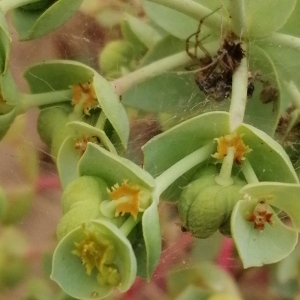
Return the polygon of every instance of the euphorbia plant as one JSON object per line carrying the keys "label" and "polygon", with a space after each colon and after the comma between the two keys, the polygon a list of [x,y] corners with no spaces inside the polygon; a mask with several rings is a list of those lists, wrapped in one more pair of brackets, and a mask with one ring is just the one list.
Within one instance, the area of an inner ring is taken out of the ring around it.
{"label": "euphorbia plant", "polygon": [[[41,138],[47,145],[57,166],[59,178],[63,189],[62,200],[63,214],[57,226],[58,243],[53,258],[51,278],[68,294],[79,299],[102,299],[116,288],[123,293],[132,286],[137,275],[149,281],[159,261],[162,247],[158,213],[159,200],[177,203],[182,229],[199,238],[208,238],[217,231],[232,238],[245,268],[278,262],[289,255],[296,246],[300,227],[300,188],[298,176],[285,149],[289,146],[288,135],[297,124],[299,111],[298,69],[293,65],[299,56],[298,27],[295,23],[300,6],[296,0],[283,0],[254,2],[250,0],[215,1],[197,0],[142,0],[141,4],[147,20],[125,15],[120,28],[124,38],[107,44],[100,55],[100,72],[77,61],[58,60],[43,62],[27,68],[24,76],[30,87],[31,94],[19,94],[8,67],[11,39],[4,16],[7,11],[13,10],[13,22],[21,40],[36,38],[51,31],[67,20],[83,1],[2,0],[0,4],[1,14],[1,63],[0,136],[4,135],[16,116],[35,106],[40,108],[37,127]],[[142,148],[144,155],[143,161],[139,162],[130,151],[129,135],[132,112],[130,108],[155,115],[161,133],[151,138]],[[216,297],[206,292],[200,293],[206,299]],[[197,293],[191,288],[190,295]],[[288,108],[286,117],[281,118]]]}

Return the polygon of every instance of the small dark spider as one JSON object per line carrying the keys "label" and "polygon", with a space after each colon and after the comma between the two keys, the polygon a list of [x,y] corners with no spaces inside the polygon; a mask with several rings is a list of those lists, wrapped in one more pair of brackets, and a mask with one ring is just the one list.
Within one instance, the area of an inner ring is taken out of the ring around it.
{"label": "small dark spider", "polygon": [[[224,40],[222,45],[213,58],[201,43],[206,37],[200,40],[199,37],[204,20],[221,8],[218,8],[200,20],[197,31],[191,35],[186,40],[186,53],[201,67],[196,74],[196,82],[200,90],[204,92],[207,95],[218,101],[228,98],[230,95],[232,87],[232,76],[237,67],[239,66],[242,59],[245,55],[245,51],[243,50],[241,42],[235,42],[235,35],[229,35]],[[195,44],[194,53],[190,52],[190,40],[194,37]],[[205,57],[199,60],[197,57],[197,51],[198,47],[205,55]],[[249,89],[249,94],[253,94],[253,88],[252,85]]]}

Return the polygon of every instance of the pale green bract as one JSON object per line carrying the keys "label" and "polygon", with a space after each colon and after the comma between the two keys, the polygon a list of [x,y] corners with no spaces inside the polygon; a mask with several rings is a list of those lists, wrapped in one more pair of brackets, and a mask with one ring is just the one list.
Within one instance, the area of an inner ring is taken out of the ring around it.
{"label": "pale green bract", "polygon": [[[245,199],[238,202],[233,211],[231,218],[231,231],[240,257],[245,268],[278,262],[289,255],[294,249],[298,240],[298,233],[300,230],[300,220],[299,216],[300,206],[300,201],[299,197],[300,191],[300,185],[276,182],[262,182],[255,184],[250,184],[241,189]],[[250,220],[254,213],[258,217],[265,218],[265,212],[272,214],[261,222],[263,222],[260,228],[255,228],[254,222]],[[260,208],[258,211],[257,205],[262,202],[266,210]],[[291,219],[282,219],[278,214],[278,209],[282,217],[286,216]]]}

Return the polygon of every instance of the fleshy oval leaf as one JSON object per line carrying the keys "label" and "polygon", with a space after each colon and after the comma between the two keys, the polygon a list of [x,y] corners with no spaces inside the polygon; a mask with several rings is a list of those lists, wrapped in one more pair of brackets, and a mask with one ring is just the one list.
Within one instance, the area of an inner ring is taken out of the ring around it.
{"label": "fleshy oval leaf", "polygon": [[6,72],[8,67],[9,61],[10,51],[12,39],[11,37],[6,19],[1,10],[0,12],[0,61],[0,72],[1,74]]}
{"label": "fleshy oval leaf", "polygon": [[[253,38],[256,37],[265,37],[269,35],[274,32],[278,31],[285,24],[292,13],[295,7],[297,0],[284,0],[260,1],[244,0],[246,20],[246,29],[244,33],[245,36]],[[241,29],[236,28],[234,33],[239,33]]]}
{"label": "fleshy oval leaf", "polygon": [[67,123],[67,126],[70,130],[70,132],[74,132],[74,134],[65,139],[59,150],[57,157],[57,166],[60,179],[63,189],[76,178],[78,177],[77,166],[80,158],[84,152],[88,142],[93,142],[101,144],[105,148],[113,153],[117,153],[115,148],[103,130],[101,130],[86,123],[78,121]]}
{"label": "fleshy oval leaf", "polygon": [[135,35],[136,39],[138,39],[147,49],[151,48],[162,38],[160,34],[152,27],[148,24],[135,17],[128,14],[125,14],[125,20],[127,23],[127,25]]}
{"label": "fleshy oval leaf", "polygon": [[161,244],[161,232],[159,220],[158,207],[158,198],[156,198],[148,208],[144,211],[142,218],[142,230],[143,238],[139,242],[139,247],[136,249],[146,249],[144,250],[136,252],[137,261],[138,265],[137,275],[149,281],[158,263],[160,258],[162,245]]}
{"label": "fleshy oval leaf", "polygon": [[262,231],[254,228],[253,222],[247,221],[247,214],[253,211],[257,202],[256,198],[255,200],[242,200],[237,203],[232,213],[231,220],[231,232],[240,257],[243,263],[244,268],[252,267],[256,266],[256,267],[277,262],[288,256],[292,252],[296,245],[298,240],[298,233],[292,228],[281,222],[274,211],[270,207],[270,211],[273,213],[272,217],[273,225],[266,224],[264,229]]}
{"label": "fleshy oval leaf", "polygon": [[120,102],[118,97],[110,83],[106,80],[93,69],[83,64],[73,61],[61,61],[57,60],[35,65],[30,68],[25,72],[24,77],[28,82],[32,92],[35,93],[49,92],[55,90],[65,90],[80,84],[84,84],[88,82],[92,83],[99,105],[108,120],[116,132],[124,148],[126,147],[129,135],[129,122],[125,110]]}
{"label": "fleshy oval leaf", "polygon": [[[186,156],[210,142],[215,138],[223,135],[229,133],[229,114],[225,112],[210,112],[190,119],[177,125],[153,138],[143,146],[144,158],[144,167],[152,176],[156,177],[180,160]],[[192,174],[191,172],[187,172],[184,176],[177,180],[171,186],[168,193],[168,201],[170,197],[178,201],[178,196],[181,191],[180,187],[185,186],[190,181]]]}
{"label": "fleshy oval leaf", "polygon": [[299,232],[300,230],[300,217],[299,213],[300,209],[300,184],[292,184],[277,182],[261,182],[256,184],[249,184],[242,188],[240,192],[248,195],[252,198],[256,198],[256,199],[265,197],[267,203],[274,207],[278,208],[282,211],[286,213],[291,219],[293,224]]}
{"label": "fleshy oval leaf", "polygon": [[28,40],[37,38],[46,34],[50,32],[64,24],[65,22],[71,18],[80,6],[83,0],[58,0],[48,6],[44,7],[35,10],[31,9],[18,8],[13,11],[13,23],[19,35],[19,40]]}
{"label": "fleshy oval leaf", "polygon": [[[89,276],[85,267],[78,256],[72,253],[75,248],[75,244],[86,238],[82,225],[69,233],[60,241],[54,253],[53,257],[51,279],[57,282],[62,289],[68,294],[77,299],[92,300],[101,299],[108,295],[114,288],[107,284],[100,284],[97,280],[97,275],[94,270]],[[133,283],[136,275],[136,260],[131,245],[128,240],[120,230],[113,224],[104,220],[99,219],[88,222],[84,226],[89,232],[94,233],[98,240],[104,240],[115,249],[117,258],[115,261],[120,272],[121,276],[121,281],[117,288],[122,292],[128,290]]]}
{"label": "fleshy oval leaf", "polygon": [[147,188],[153,190],[155,186],[155,182],[153,178],[144,170],[129,160],[116,155],[110,152],[95,144],[89,143],[85,152],[79,162],[78,169],[80,175],[85,175],[96,176],[102,178],[110,186],[114,186],[117,182],[121,184],[125,180],[129,180],[129,181]]}
{"label": "fleshy oval leaf", "polygon": [[280,144],[278,143],[268,135],[262,131],[250,125],[242,124],[236,130],[237,133],[242,135],[243,142],[250,147],[252,151],[246,154],[246,159],[248,159],[255,172],[256,175],[260,181],[276,181],[288,183],[298,183],[299,181],[296,173],[288,156]]}
{"label": "fleshy oval leaf", "polygon": [[[199,20],[207,15],[213,10],[221,6],[220,1],[203,1],[206,2],[202,5],[199,0],[195,1],[190,1],[193,6],[198,8],[197,12],[202,12],[202,15],[198,17],[195,11],[192,16],[189,16],[184,12],[150,1],[143,0],[142,2],[143,8],[149,18],[162,28],[167,32],[176,37],[185,41],[189,36],[197,31]],[[211,33],[205,25],[205,22],[201,30],[201,35],[206,36]],[[187,7],[190,3],[186,3]],[[218,15],[218,11],[214,14]]]}

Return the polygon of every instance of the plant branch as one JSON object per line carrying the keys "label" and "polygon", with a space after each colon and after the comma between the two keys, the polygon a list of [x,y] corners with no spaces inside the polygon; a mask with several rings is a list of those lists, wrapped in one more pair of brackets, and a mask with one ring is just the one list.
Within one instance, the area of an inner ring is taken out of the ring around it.
{"label": "plant branch", "polygon": [[213,143],[210,143],[197,150],[193,152],[177,162],[172,166],[157,177],[155,179],[157,186],[156,191],[156,195],[160,196],[171,184],[185,173],[197,165],[204,161],[210,157],[213,149]]}
{"label": "plant branch", "polygon": [[241,37],[247,30],[246,22],[246,18],[245,5],[244,0],[231,0],[229,8],[230,12],[231,20],[233,25],[233,29],[235,33],[238,37]]}
{"label": "plant branch", "polygon": [[[175,69],[181,67],[191,64],[191,58],[187,55],[186,51],[182,51],[182,52],[172,55],[154,62],[126,75],[111,82],[112,86],[114,86],[117,94],[120,95],[132,87],[148,79],[159,75]],[[205,44],[206,49],[211,53],[216,53],[219,47],[219,43],[215,42]],[[197,51],[200,52],[198,58],[202,58],[206,55],[203,52]]]}
{"label": "plant branch", "polygon": [[[194,1],[190,0],[147,0],[147,1],[159,4],[170,8],[188,16],[198,21],[208,15],[212,13],[212,11],[208,8]],[[224,20],[217,14],[212,14],[209,18],[205,20],[205,26],[209,27],[209,28],[218,33],[219,33],[222,26],[227,26],[227,24],[224,24]]]}
{"label": "plant branch", "polygon": [[234,73],[232,79],[232,89],[231,102],[229,111],[230,117],[230,127],[232,133],[238,125],[239,126],[243,121],[246,105],[247,100],[248,78],[248,66],[247,57],[243,57],[239,66]]}
{"label": "plant branch", "polygon": [[15,9],[19,7],[23,6],[27,4],[33,3],[41,1],[45,1],[43,0],[1,0],[0,3],[0,10],[5,14],[10,10]]}
{"label": "plant branch", "polygon": [[247,183],[258,183],[259,181],[249,161],[247,159],[243,161],[241,168],[241,170],[246,179]]}
{"label": "plant branch", "polygon": [[70,102],[72,98],[72,91],[70,90],[62,90],[60,91],[55,91],[46,93],[30,94],[21,94],[20,97],[20,103],[18,107],[18,114],[20,114],[24,113],[30,108],[39,106],[48,105],[59,103],[67,101],[68,102]]}

